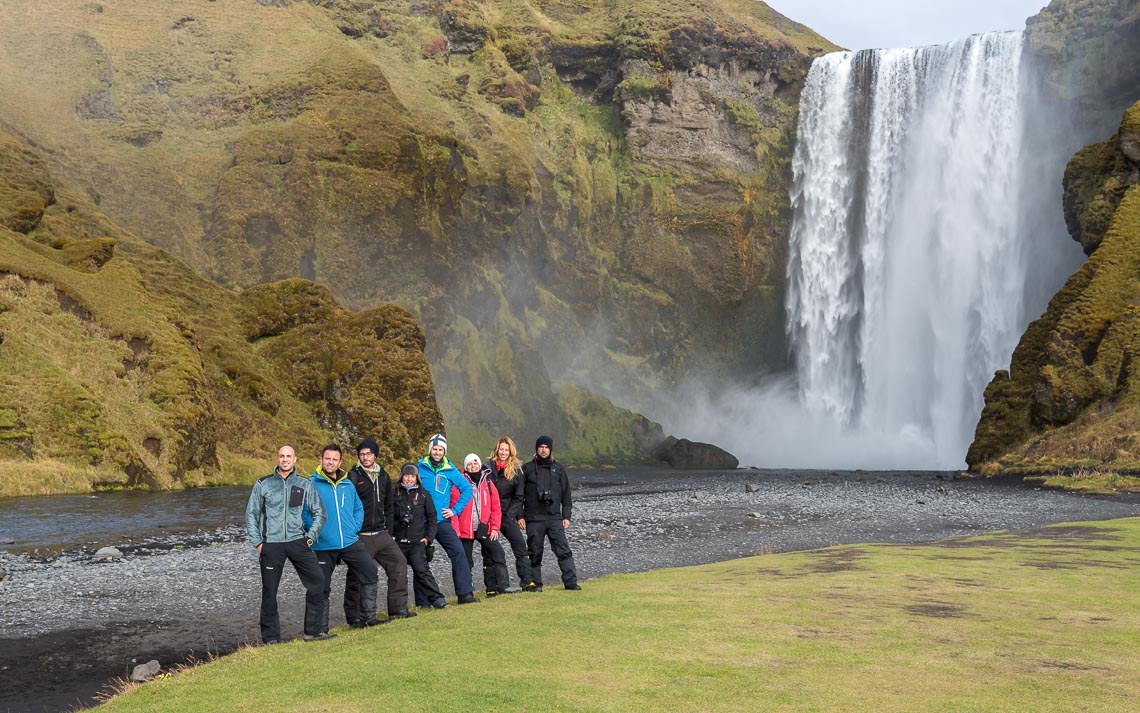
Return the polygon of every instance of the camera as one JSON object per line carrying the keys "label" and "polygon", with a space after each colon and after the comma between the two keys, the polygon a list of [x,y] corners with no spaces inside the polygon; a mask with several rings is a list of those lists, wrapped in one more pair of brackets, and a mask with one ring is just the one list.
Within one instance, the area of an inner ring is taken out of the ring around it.
{"label": "camera", "polygon": [[399,522],[402,526],[407,527],[412,523],[413,516],[411,507],[404,507],[400,509],[398,517]]}
{"label": "camera", "polygon": [[539,499],[542,504],[546,505],[550,505],[554,502],[550,490],[543,490],[539,495]]}

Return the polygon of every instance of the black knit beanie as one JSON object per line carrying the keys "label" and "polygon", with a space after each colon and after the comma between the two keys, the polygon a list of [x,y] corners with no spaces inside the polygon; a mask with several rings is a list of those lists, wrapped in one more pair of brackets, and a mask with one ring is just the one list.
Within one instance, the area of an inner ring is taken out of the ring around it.
{"label": "black knit beanie", "polygon": [[535,446],[536,453],[540,445],[545,445],[549,447],[553,452],[553,440],[550,436],[544,435],[541,435],[536,439]]}
{"label": "black knit beanie", "polygon": [[371,438],[364,438],[356,448],[357,453],[366,448],[371,450],[374,455],[379,456],[379,447],[377,442]]}

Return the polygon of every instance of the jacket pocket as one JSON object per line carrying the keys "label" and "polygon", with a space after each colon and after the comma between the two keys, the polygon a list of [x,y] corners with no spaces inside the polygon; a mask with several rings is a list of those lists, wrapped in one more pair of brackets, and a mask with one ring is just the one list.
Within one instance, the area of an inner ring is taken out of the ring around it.
{"label": "jacket pocket", "polygon": [[303,505],[305,493],[303,488],[296,486],[292,486],[290,493],[289,503],[289,507],[299,507]]}

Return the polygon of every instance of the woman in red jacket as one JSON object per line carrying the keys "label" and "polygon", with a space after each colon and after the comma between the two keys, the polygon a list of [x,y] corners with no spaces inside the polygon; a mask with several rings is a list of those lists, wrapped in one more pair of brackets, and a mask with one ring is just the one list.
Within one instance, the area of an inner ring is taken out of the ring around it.
{"label": "woman in red jacket", "polygon": [[[480,542],[484,581],[488,598],[504,592],[509,583],[504,550],[498,540],[501,529],[502,514],[499,495],[491,479],[491,470],[483,466],[479,457],[474,453],[466,455],[463,474],[471,483],[475,494],[467,506],[452,519],[453,526],[463,546],[469,564],[474,572],[473,551],[475,539]],[[453,488],[452,497],[453,501],[458,498]]]}

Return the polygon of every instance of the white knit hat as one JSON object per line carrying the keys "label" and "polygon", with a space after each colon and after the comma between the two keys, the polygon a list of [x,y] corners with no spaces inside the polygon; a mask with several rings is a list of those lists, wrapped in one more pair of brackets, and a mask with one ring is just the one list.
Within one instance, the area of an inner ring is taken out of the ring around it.
{"label": "white knit hat", "polygon": [[437,445],[442,446],[446,455],[447,448],[447,440],[443,434],[434,434],[429,441],[429,450],[433,447]]}
{"label": "white knit hat", "polygon": [[481,459],[474,453],[469,453],[464,460],[464,469],[466,470],[467,466],[473,461],[479,466],[481,467],[482,465]]}

